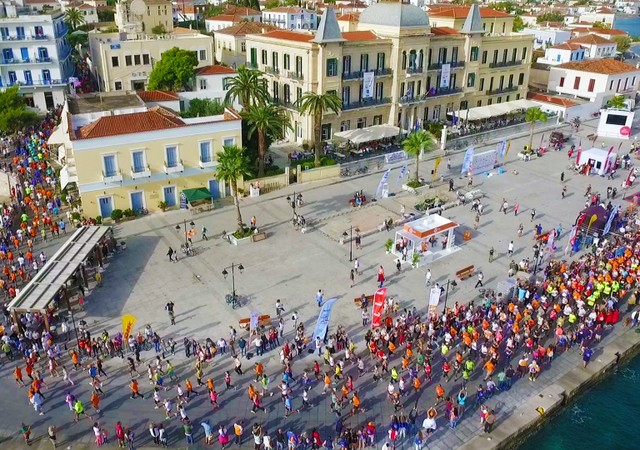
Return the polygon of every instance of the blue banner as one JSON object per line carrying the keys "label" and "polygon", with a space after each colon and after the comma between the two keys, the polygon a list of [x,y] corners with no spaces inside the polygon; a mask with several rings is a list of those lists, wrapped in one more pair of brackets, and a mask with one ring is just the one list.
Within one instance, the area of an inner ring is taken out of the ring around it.
{"label": "blue banner", "polygon": [[314,331],[313,336],[311,342],[315,341],[316,337],[320,337],[320,339],[324,340],[328,330],[330,318],[333,306],[337,299],[337,296],[326,301],[322,304],[317,323]]}
{"label": "blue banner", "polygon": [[469,147],[471,148],[468,148],[465,154],[461,170],[461,174],[465,174],[470,168],[472,163],[475,152],[473,147]]}
{"label": "blue banner", "polygon": [[376,190],[376,192],[374,198],[378,198],[381,194],[382,193],[383,185],[388,182],[389,177],[391,169],[387,169],[384,173],[382,177]]}
{"label": "blue banner", "polygon": [[396,182],[396,188],[400,183],[405,177],[407,173],[407,164],[403,165],[400,171],[398,178]]}
{"label": "blue banner", "polygon": [[613,223],[613,221],[619,210],[620,206],[615,206],[612,210],[609,217],[607,222],[603,230],[603,236],[609,233]]}

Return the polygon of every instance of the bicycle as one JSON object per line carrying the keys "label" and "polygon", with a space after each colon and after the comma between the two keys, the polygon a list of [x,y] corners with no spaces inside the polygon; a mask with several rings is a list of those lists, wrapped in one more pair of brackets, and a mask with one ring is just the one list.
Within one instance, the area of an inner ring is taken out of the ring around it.
{"label": "bicycle", "polygon": [[340,174],[341,177],[347,177],[351,176],[351,172],[349,168],[346,167],[341,169]]}

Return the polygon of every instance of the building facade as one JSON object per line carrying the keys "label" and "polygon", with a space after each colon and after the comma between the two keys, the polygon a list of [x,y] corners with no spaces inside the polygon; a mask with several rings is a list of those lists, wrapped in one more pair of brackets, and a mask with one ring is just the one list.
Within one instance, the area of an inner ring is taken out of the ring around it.
{"label": "building facade", "polygon": [[281,29],[294,30],[313,30],[317,29],[318,17],[315,11],[296,7],[278,7],[262,11],[262,22],[276,26]]}
{"label": "building facade", "polygon": [[640,84],[640,68],[612,59],[601,59],[567,63],[550,68],[548,87],[548,91],[553,93],[564,94],[596,103],[601,108],[611,98],[616,95],[635,96]]}
{"label": "building facade", "polygon": [[105,101],[112,108],[102,111],[97,104],[85,104],[84,98],[70,99],[68,114],[63,114],[63,127],[67,130],[69,137],[66,150],[67,159],[74,161],[73,171],[77,173],[77,184],[85,215],[108,217],[114,209],[124,209],[158,211],[163,201],[168,208],[179,207],[181,193],[184,189],[207,187],[215,198],[229,195],[229,186],[215,178],[217,163],[216,155],[222,150],[222,145],[241,145],[241,117],[234,111],[228,108],[222,115],[189,119],[183,119],[173,111],[162,106],[147,106],[135,95],[108,96]]}
{"label": "building facade", "polygon": [[2,53],[0,59],[0,89],[17,85],[27,104],[43,112],[63,103],[68,77],[73,74],[74,67],[70,57],[72,50],[66,39],[68,31],[62,12],[58,9],[51,12],[35,12],[23,8],[20,3],[4,3],[4,17],[0,17],[0,47]]}
{"label": "building facade", "polygon": [[430,12],[431,21],[435,13],[442,26],[431,26],[427,14],[416,6],[399,3],[376,3],[361,12],[356,27],[351,16],[345,25],[356,31],[341,31],[333,9],[327,8],[316,33],[279,30],[258,35],[247,35],[247,64],[264,72],[272,100],[291,111],[293,129],[287,137],[298,143],[311,142],[313,138],[313,118],[299,114],[297,101],[306,92],[333,92],[343,100],[341,114],[324,114],[321,127],[323,140],[331,139],[334,132],[386,123],[408,129],[422,123],[446,120],[446,115],[463,109],[526,98],[528,68],[531,60],[533,36],[512,33],[513,16],[476,6]]}
{"label": "building facade", "polygon": [[236,68],[246,63],[247,58],[246,45],[246,36],[250,34],[261,34],[278,29],[273,25],[267,24],[260,22],[252,22],[246,21],[227,28],[221,29],[213,32],[214,39],[215,57],[216,62]]}

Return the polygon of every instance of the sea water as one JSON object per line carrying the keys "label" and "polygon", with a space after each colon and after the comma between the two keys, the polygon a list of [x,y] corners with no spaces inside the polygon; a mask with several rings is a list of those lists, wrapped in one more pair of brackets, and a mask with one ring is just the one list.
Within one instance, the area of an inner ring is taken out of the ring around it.
{"label": "sea water", "polygon": [[621,30],[626,32],[632,36],[640,36],[640,17],[636,16],[634,17],[617,17],[615,23],[615,29]]}
{"label": "sea water", "polygon": [[591,389],[585,392],[556,416],[551,419],[543,428],[529,438],[518,450],[582,450],[586,448],[597,449],[640,449],[637,415],[640,410],[640,356],[637,356],[627,364],[622,366]]}

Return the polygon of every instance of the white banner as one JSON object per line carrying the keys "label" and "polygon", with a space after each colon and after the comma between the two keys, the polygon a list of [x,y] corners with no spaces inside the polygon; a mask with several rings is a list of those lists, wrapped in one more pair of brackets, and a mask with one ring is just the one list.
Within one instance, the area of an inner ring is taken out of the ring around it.
{"label": "white banner", "polygon": [[451,68],[450,64],[447,63],[442,65],[440,82],[440,88],[444,88],[448,89],[449,87],[450,78],[451,72]]}
{"label": "white banner", "polygon": [[374,94],[375,82],[374,71],[364,72],[363,77],[363,98],[373,98]]}
{"label": "white banner", "polygon": [[254,312],[251,313],[250,320],[250,330],[256,330],[259,324],[259,312],[254,311]]}
{"label": "white banner", "polygon": [[382,191],[384,184],[388,182],[389,174],[390,176],[391,169],[387,169],[384,173],[382,177],[376,190],[376,193],[374,198],[379,198],[382,192]]}
{"label": "white banner", "polygon": [[471,164],[471,168],[473,175],[481,174],[493,170],[495,166],[496,160],[496,150],[492,150],[483,153],[475,154]]}
{"label": "white banner", "polygon": [[436,306],[439,304],[441,293],[441,288],[439,287],[432,287],[430,290],[429,305],[432,306]]}

